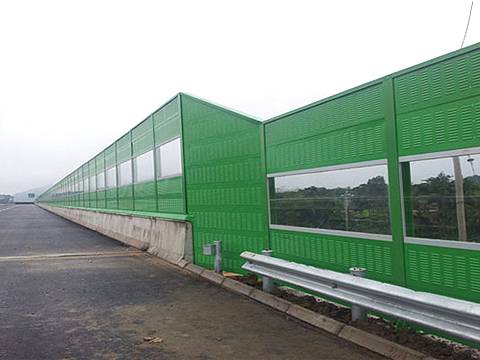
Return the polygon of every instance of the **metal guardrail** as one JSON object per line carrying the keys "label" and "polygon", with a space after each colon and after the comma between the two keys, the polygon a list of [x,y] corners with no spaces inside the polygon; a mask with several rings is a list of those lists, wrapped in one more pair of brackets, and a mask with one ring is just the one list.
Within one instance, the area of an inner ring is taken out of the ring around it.
{"label": "metal guardrail", "polygon": [[317,268],[251,252],[243,252],[240,256],[248,262],[241,267],[246,271],[287,283],[373,311],[381,313],[461,338],[480,343],[480,304],[470,302],[424,292],[418,292],[405,288],[355,276]]}

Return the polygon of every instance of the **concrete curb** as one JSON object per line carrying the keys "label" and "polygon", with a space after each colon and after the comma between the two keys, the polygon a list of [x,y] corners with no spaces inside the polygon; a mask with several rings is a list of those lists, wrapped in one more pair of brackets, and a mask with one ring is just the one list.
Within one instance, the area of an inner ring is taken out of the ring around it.
{"label": "concrete curb", "polygon": [[291,303],[285,300],[270,294],[254,288],[251,293],[249,297],[255,300],[273,308],[281,312],[287,313],[289,309],[292,305]]}
{"label": "concrete curb", "polygon": [[429,358],[424,354],[390,341],[352,326],[346,325],[342,329],[338,335],[340,337],[361,346],[376,352],[386,357],[397,360],[411,360],[424,359]]}
{"label": "concrete curb", "polygon": [[296,318],[316,327],[335,335],[338,335],[341,331],[344,328],[345,324],[333,319],[317,313],[295,304],[292,304],[286,313],[290,316]]}
{"label": "concrete curb", "polygon": [[201,275],[202,272],[206,270],[205,269],[196,265],[189,263],[183,268],[197,275]]}
{"label": "concrete curb", "polygon": [[232,279],[190,263],[179,261],[176,265],[186,270],[230,291],[250,298],[285,314],[343,339],[393,360],[437,360],[437,359],[365,331],[343,323],[315,312],[283,299]]}
{"label": "concrete curb", "polygon": [[227,289],[238,294],[243,295],[249,297],[251,293],[253,290],[253,288],[249,286],[226,277],[222,285],[222,286]]}
{"label": "concrete curb", "polygon": [[210,270],[205,270],[199,275],[209,281],[215,283],[213,284],[221,285],[223,282],[225,278],[223,275],[217,273]]}

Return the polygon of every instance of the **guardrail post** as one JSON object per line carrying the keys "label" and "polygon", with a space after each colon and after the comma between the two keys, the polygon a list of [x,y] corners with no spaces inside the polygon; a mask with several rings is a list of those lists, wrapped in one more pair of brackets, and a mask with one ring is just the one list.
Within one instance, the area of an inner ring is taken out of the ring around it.
{"label": "guardrail post", "polygon": [[[268,293],[272,293],[274,288],[273,279],[269,277],[265,276],[262,276],[262,287],[263,291]],[[262,255],[270,257],[272,256],[273,251],[271,250],[265,249],[267,250],[262,250]]]}
{"label": "guardrail post", "polygon": [[214,271],[218,273],[221,273],[222,271],[222,250],[221,241],[217,240],[219,241],[214,241],[215,248],[214,267]]}
{"label": "guardrail post", "polygon": [[[352,303],[351,311],[351,315],[352,321],[365,321],[367,317],[367,313],[366,309],[358,305],[353,305]],[[366,269],[357,267],[353,267],[349,269],[351,275],[363,278],[365,277]]]}

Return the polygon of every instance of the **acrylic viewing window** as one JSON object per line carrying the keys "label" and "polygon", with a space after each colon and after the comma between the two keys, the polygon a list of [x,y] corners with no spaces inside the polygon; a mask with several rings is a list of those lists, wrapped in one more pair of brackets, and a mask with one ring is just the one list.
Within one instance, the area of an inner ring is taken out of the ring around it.
{"label": "acrylic viewing window", "polygon": [[450,240],[474,242],[480,242],[480,154],[448,157],[436,159],[411,161],[402,163],[403,188],[406,236],[411,237],[444,240]]}
{"label": "acrylic viewing window", "polygon": [[159,146],[156,150],[157,163],[157,167],[158,171],[157,178],[162,178],[167,177],[178,176],[182,174],[181,147],[181,142],[180,138],[177,138],[164,144]]}
{"label": "acrylic viewing window", "polygon": [[132,183],[132,164],[131,159],[120,164],[118,168],[118,178],[119,186],[123,186],[128,185]]}
{"label": "acrylic viewing window", "polygon": [[134,182],[137,183],[149,181],[154,180],[155,175],[154,174],[155,171],[154,166],[154,158],[153,149],[139,156],[134,159]]}
{"label": "acrylic viewing window", "polygon": [[96,191],[96,176],[94,175],[90,177],[90,191],[92,192]]}
{"label": "acrylic viewing window", "polygon": [[101,172],[97,174],[97,189],[100,190],[104,189],[105,187],[105,173],[103,172]]}
{"label": "acrylic viewing window", "polygon": [[116,171],[116,167],[111,167],[113,168],[107,169],[106,174],[106,187],[109,188],[115,188],[117,185]]}
{"label": "acrylic viewing window", "polygon": [[270,200],[271,224],[318,229],[338,230],[356,232],[380,234],[391,234],[388,197],[387,170],[386,164],[373,166],[323,171],[312,173],[281,176],[270,178]]}

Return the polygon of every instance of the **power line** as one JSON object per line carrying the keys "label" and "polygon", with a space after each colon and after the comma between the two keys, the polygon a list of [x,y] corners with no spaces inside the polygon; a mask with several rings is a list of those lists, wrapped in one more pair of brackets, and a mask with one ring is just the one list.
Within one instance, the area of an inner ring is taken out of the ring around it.
{"label": "power line", "polygon": [[461,48],[463,48],[464,44],[467,34],[469,27],[469,25],[471,17],[474,1],[472,0],[469,13],[468,19],[464,35],[461,45]]}

